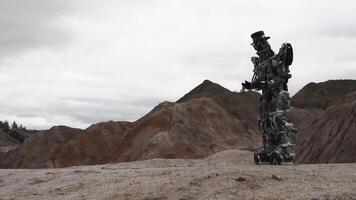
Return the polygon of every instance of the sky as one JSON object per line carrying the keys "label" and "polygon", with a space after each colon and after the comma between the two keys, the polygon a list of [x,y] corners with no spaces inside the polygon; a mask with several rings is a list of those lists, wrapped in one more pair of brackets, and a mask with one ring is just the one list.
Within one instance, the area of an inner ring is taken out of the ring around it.
{"label": "sky", "polygon": [[309,82],[320,82],[332,79],[356,79],[356,2],[352,0],[327,1],[323,0],[193,0],[50,0],[0,0],[0,120],[15,121],[31,129],[45,129],[55,125],[64,125],[80,128],[85,128],[94,123],[111,120],[118,121],[134,121],[141,117],[162,101],[175,101],[205,80],[208,79],[233,91],[240,91],[242,81],[251,79],[253,66],[249,58],[256,55],[251,45],[251,33],[262,30],[271,38],[269,42],[276,53],[283,42],[290,42],[294,50],[294,61],[290,68],[293,78],[288,82],[291,96]]}

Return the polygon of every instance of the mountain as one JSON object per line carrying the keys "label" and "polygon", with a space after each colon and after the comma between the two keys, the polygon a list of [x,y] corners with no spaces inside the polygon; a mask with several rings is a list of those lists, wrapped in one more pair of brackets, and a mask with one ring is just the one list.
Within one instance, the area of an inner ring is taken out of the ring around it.
{"label": "mountain", "polygon": [[244,123],[244,125],[254,129],[257,133],[258,128],[256,123],[258,115],[258,109],[260,94],[256,92],[245,92],[241,93],[233,92],[219,85],[208,80],[206,80],[185,95],[176,102],[179,103],[187,101],[195,98],[204,97],[208,97],[214,99],[219,105]]}
{"label": "mountain", "polygon": [[211,98],[224,95],[226,94],[230,94],[233,93],[229,90],[225,88],[220,85],[209,80],[204,80],[203,82],[196,87],[190,91],[177,101],[177,103],[180,103],[185,102],[192,99],[203,97],[207,97]]}
{"label": "mountain", "polygon": [[106,163],[112,161],[112,156],[119,147],[130,141],[125,141],[127,132],[131,127],[131,123],[127,122],[118,122],[110,121],[108,122],[103,122],[95,124],[84,130],[83,130],[82,134],[56,149],[56,151],[52,154],[51,158],[55,167],[69,166],[76,165],[82,165],[97,164]]}
{"label": "mountain", "polygon": [[142,118],[134,122],[115,122],[111,121],[95,124],[84,130],[71,129],[67,127],[55,127],[47,131],[33,134],[18,148],[0,157],[1,162],[0,167],[5,168],[9,167],[14,168],[62,167],[78,165],[101,164],[111,162],[118,162],[149,159],[154,158],[201,158],[226,149],[241,149],[252,150],[262,146],[257,130],[257,119],[259,94],[254,92],[234,93],[219,85],[207,80],[176,102],[164,102],[160,104]]}
{"label": "mountain", "polygon": [[297,163],[339,163],[356,162],[356,92],[353,92],[338,100],[336,104],[330,107],[324,112],[312,121],[312,123],[300,132],[297,139]]}
{"label": "mountain", "polygon": [[260,141],[260,137],[252,130],[246,128],[243,123],[218,105],[213,99],[204,97],[189,100],[180,103],[164,102],[160,104],[142,118],[132,123],[124,122],[109,122],[97,124],[90,127],[82,134],[59,148],[53,156],[56,167],[62,167],[75,165],[92,164],[99,164],[111,162],[121,162],[139,160],[143,160],[153,158],[201,158],[226,149],[246,149],[251,150],[259,147]]}
{"label": "mountain", "polygon": [[6,132],[1,129],[0,130],[0,156],[5,153],[15,148],[16,148],[19,143],[19,141],[18,141],[12,137]]}
{"label": "mountain", "polygon": [[50,129],[45,131],[41,131],[37,133],[33,133],[24,143],[19,145],[18,148],[12,150],[0,156],[0,168],[37,168],[54,167],[51,158],[53,153],[60,145],[64,144],[74,137],[81,133],[81,129],[76,129],[63,126],[55,126]]}
{"label": "mountain", "polygon": [[7,133],[3,131],[0,128],[0,147],[3,147],[15,145],[19,143],[18,141],[13,138]]}
{"label": "mountain", "polygon": [[291,100],[291,104],[293,107],[310,109],[311,108],[324,110],[333,105],[341,98],[347,94],[351,92],[356,91],[356,80],[329,80],[329,81],[318,83],[313,83],[315,82],[310,83],[305,86],[293,96]]}

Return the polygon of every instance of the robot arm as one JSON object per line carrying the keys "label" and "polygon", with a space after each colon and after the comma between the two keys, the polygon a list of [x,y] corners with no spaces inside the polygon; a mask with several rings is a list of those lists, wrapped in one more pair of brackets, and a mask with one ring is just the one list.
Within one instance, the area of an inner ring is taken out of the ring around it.
{"label": "robot arm", "polygon": [[259,89],[257,90],[261,89],[260,86],[261,85],[258,74],[258,70],[259,58],[257,57],[252,57],[251,60],[254,65],[254,71],[253,69],[254,74],[252,78],[251,82],[246,81],[243,83],[242,84],[243,89]]}

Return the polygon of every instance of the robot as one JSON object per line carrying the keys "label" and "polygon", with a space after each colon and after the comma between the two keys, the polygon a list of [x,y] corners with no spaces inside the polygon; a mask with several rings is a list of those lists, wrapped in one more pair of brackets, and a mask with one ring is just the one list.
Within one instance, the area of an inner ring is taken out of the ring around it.
{"label": "robot", "polygon": [[259,109],[258,127],[261,134],[262,135],[263,147],[254,153],[254,158],[255,164],[268,163],[275,165],[279,165],[285,162],[294,162],[295,154],[295,136],[298,130],[289,121],[287,115],[290,105],[290,98],[287,85],[289,79],[292,77],[290,73],[289,67],[292,63],[293,59],[293,50],[291,44],[287,43],[284,43],[279,50],[278,54],[275,54],[267,40],[271,37],[266,37],[263,31],[259,31],[252,34],[251,37],[253,41],[252,45],[257,52],[258,57],[252,57],[251,60],[254,65],[253,76],[251,82],[245,81],[242,85],[242,90],[261,90],[262,94],[260,98]]}

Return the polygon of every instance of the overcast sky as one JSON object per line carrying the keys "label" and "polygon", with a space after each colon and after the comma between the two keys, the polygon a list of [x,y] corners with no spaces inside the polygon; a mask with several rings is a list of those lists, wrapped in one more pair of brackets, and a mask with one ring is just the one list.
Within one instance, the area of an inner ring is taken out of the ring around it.
{"label": "overcast sky", "polygon": [[162,101],[175,101],[207,78],[231,90],[240,90],[242,81],[251,79],[253,66],[249,58],[255,54],[251,44],[250,34],[259,30],[264,30],[267,36],[271,36],[270,42],[276,53],[283,42],[291,42],[295,53],[294,62],[290,68],[293,76],[290,82],[290,91],[292,95],[309,82],[318,82],[330,79],[356,79],[356,2],[352,0],[327,1],[323,0],[264,1],[248,0],[63,0],[0,0],[0,120],[15,120],[29,128],[42,129],[61,124],[76,127],[84,128],[93,123],[111,120],[136,120]]}

